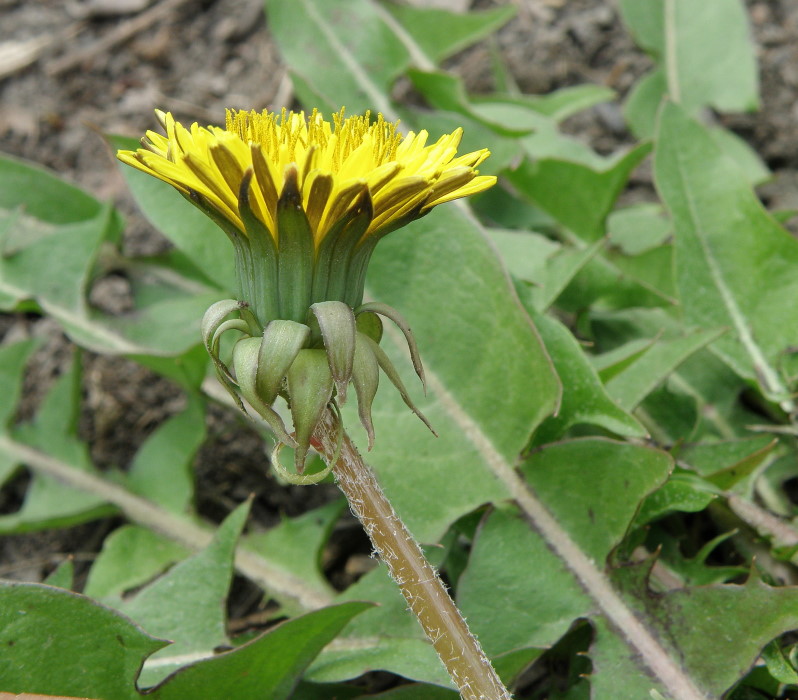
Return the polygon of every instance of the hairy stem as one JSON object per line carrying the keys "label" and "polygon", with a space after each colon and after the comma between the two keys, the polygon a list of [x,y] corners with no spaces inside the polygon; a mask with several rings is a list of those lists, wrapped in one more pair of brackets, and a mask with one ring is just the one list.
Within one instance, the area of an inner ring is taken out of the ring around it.
{"label": "hairy stem", "polygon": [[[510,700],[511,696],[500,680],[448,593],[437,573],[425,558],[420,548],[383,493],[372,471],[364,461],[348,436],[344,434],[340,455],[333,468],[337,483],[346,496],[352,510],[361,522],[373,545],[401,590],[411,610],[415,614],[464,700]],[[336,454],[339,424],[328,408],[314,433],[314,445],[327,459]]]}

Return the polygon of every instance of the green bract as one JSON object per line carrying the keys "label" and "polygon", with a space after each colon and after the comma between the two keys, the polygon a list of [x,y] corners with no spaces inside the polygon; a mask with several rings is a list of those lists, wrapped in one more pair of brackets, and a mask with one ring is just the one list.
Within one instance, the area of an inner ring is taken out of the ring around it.
{"label": "green bract", "polygon": [[[374,435],[371,412],[379,381],[379,369],[383,370],[411,410],[432,430],[427,420],[412,401],[391,361],[378,344],[382,328],[378,313],[392,319],[405,335],[418,376],[423,381],[423,371],[414,338],[406,322],[398,312],[384,304],[365,304],[354,310],[340,301],[317,302],[308,309],[308,322],[304,324],[289,320],[274,319],[262,330],[246,303],[234,300],[224,300],[211,305],[202,321],[203,341],[214,362],[218,378],[241,408],[243,397],[270,426],[281,442],[296,448],[295,461],[297,473],[301,474],[314,429],[328,404],[345,403],[348,383],[354,384],[360,419],[369,436],[369,449],[373,443]],[[230,330],[242,334],[233,347],[233,371],[220,359],[220,337]],[[290,435],[282,419],[270,405],[281,395],[290,405],[295,433]]]}

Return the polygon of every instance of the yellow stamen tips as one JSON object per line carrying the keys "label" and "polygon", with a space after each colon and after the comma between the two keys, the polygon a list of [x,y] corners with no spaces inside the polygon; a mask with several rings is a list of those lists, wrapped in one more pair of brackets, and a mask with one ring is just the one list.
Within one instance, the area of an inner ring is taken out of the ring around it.
{"label": "yellow stamen tips", "polygon": [[426,131],[403,136],[397,129],[398,123],[385,122],[381,114],[345,117],[343,109],[327,121],[316,109],[309,115],[283,110],[279,113],[227,110],[225,127],[191,125],[186,129],[168,112],[156,111],[156,116],[166,135],[148,131],[138,151],[121,150],[119,159],[168,183],[244,235],[252,235],[247,226],[247,212],[240,211],[241,185],[246,173],[252,172],[247,200],[252,215],[269,231],[279,249],[276,218],[277,204],[285,186],[287,168],[295,167],[303,210],[307,213],[317,251],[329,231],[345,217],[365,187],[373,201],[373,217],[362,239],[382,231],[391,230],[421,216],[440,203],[480,192],[495,184],[496,177],[479,175],[476,168],[490,153],[485,149],[457,157],[456,153],[462,134],[461,128],[428,146]]}

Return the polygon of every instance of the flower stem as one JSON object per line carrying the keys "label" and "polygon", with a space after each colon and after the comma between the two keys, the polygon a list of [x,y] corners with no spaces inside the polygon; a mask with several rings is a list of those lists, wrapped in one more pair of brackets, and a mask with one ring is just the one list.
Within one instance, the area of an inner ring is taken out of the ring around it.
{"label": "flower stem", "polygon": [[[332,468],[339,487],[345,494],[352,510],[363,526],[373,545],[399,587],[411,610],[415,614],[464,700],[510,700],[511,696],[500,680],[477,640],[470,632],[465,621],[435,570],[427,561],[418,545],[383,493],[372,470],[364,461],[345,432],[339,457]],[[336,454],[340,425],[328,408],[316,428],[313,444],[329,460]]]}

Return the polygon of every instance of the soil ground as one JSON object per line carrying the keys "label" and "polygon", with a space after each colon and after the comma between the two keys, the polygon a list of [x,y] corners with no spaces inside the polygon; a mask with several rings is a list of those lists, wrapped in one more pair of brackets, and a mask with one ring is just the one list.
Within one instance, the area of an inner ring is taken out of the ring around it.
{"label": "soil ground", "polygon": [[[12,46],[33,49],[37,60],[18,66],[0,63],[0,151],[47,166],[101,199],[113,200],[128,220],[124,248],[132,255],[154,254],[169,245],[136,211],[112,154],[97,131],[136,136],[154,125],[153,108],[168,108],[181,120],[217,123],[227,107],[270,109],[293,105],[290,81],[270,35],[261,0],[0,0],[0,56]],[[636,79],[652,65],[650,59],[633,45],[611,0],[516,0],[518,15],[498,35],[497,43],[522,91],[542,94],[567,85],[595,82],[614,88],[621,98],[570,119],[565,128],[607,153],[632,142],[621,116],[621,100]],[[798,209],[798,4],[793,0],[747,2],[761,66],[762,108],[758,114],[724,117],[725,123],[750,142],[774,171],[774,179],[760,190],[768,207]],[[138,446],[157,425],[182,407],[182,399],[173,385],[126,359],[83,354],[85,406],[82,427],[97,465],[126,467]],[[252,493],[256,493],[254,523],[266,528],[283,514],[294,515],[336,496],[335,488],[280,488],[264,470],[264,454],[257,436],[227,411],[212,409],[209,415],[210,439],[197,458],[198,506],[202,515],[217,520]],[[0,544],[0,575],[40,581],[68,553],[85,568],[116,521],[111,520],[67,530],[4,538]],[[0,314],[0,337],[7,341],[33,335],[47,339],[26,381],[21,417],[30,416],[45,390],[69,360],[72,348],[55,323],[29,314]],[[344,517],[327,558],[337,582],[345,583],[369,549],[355,524]],[[450,60],[446,66],[464,76],[471,91],[491,91],[490,47],[483,43]],[[92,300],[106,309],[125,309],[124,279],[112,276],[93,292]],[[27,482],[22,476],[0,492],[0,513],[18,508]],[[158,19],[125,40],[110,40],[154,10],[161,13]],[[504,4],[486,0],[443,0],[447,6],[484,8]],[[635,176],[635,186],[649,186],[651,178],[643,167]]]}

